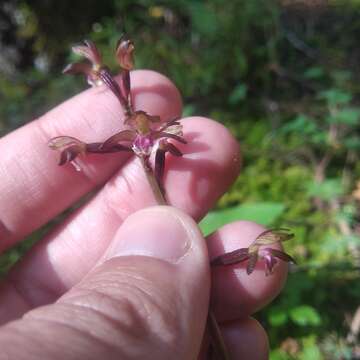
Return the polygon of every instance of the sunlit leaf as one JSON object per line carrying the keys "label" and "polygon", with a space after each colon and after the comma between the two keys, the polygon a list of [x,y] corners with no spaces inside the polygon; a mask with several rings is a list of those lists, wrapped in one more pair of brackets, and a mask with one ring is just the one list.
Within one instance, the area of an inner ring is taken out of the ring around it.
{"label": "sunlit leaf", "polygon": [[301,305],[290,310],[289,315],[292,321],[298,325],[301,326],[319,326],[321,323],[321,318],[316,309],[310,306],[306,305]]}
{"label": "sunlit leaf", "polygon": [[261,202],[257,203],[247,203],[227,209],[210,212],[200,223],[200,227],[205,235],[210,233],[228,223],[240,220],[246,220],[253,221],[266,226],[270,225],[284,212],[285,208],[284,204],[273,202]]}

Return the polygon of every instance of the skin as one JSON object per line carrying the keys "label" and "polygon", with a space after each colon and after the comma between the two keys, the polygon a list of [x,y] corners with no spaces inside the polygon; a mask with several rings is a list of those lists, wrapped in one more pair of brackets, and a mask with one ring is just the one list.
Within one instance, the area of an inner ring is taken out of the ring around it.
{"label": "skin", "polygon": [[[248,245],[265,229],[251,222],[239,222],[228,225],[204,239],[196,225],[234,181],[240,170],[239,146],[228,130],[219,123],[203,117],[191,117],[182,120],[187,145],[178,145],[185,155],[179,159],[168,157],[164,181],[170,207],[157,207],[139,162],[127,153],[88,156],[81,159],[82,172],[76,172],[70,164],[60,168],[56,162],[57,154],[47,148],[47,141],[54,136],[71,135],[87,142],[100,141],[122,129],[122,109],[115,97],[104,87],[88,90],[62,104],[40,118],[0,139],[0,246],[2,251],[18,242],[91,191],[98,189],[95,195],[34,246],[3,280],[0,289],[0,359],[100,359],[137,359],[142,358],[173,359],[206,359],[207,336],[203,338],[209,302],[218,318],[232,359],[267,359],[268,345],[265,331],[250,315],[271,301],[280,291],[286,279],[287,266],[280,262],[272,276],[265,278],[263,265],[259,264],[251,276],[246,275],[243,265],[210,269],[208,260],[224,252]],[[181,114],[182,105],[180,93],[166,77],[151,71],[139,70],[131,73],[134,108],[158,115],[165,121]]]}

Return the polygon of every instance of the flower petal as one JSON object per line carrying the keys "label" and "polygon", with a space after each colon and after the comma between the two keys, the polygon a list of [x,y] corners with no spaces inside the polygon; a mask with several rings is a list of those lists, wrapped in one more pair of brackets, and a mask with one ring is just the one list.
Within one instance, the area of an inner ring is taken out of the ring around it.
{"label": "flower petal", "polygon": [[247,248],[241,248],[234,251],[220,255],[211,260],[211,266],[231,265],[234,264],[239,263],[248,259],[249,257],[249,253]]}
{"label": "flower petal", "polygon": [[120,89],[124,98],[128,100],[129,99],[130,91],[130,75],[129,71],[122,71],[120,77]]}
{"label": "flower petal", "polygon": [[279,229],[270,229],[265,231],[258,236],[255,240],[253,244],[254,245],[268,245],[273,244],[278,242],[282,242],[290,239],[294,237],[294,236],[293,232],[292,234],[289,229],[281,228],[277,228]]}
{"label": "flower petal", "polygon": [[154,139],[166,138],[170,138],[175,140],[184,144],[187,144],[187,141],[183,138],[180,136],[163,131],[156,131],[154,135]]}
{"label": "flower petal", "polygon": [[103,67],[99,72],[98,76],[108,87],[114,94],[119,100],[121,104],[125,107],[127,107],[127,102],[122,93],[118,84],[114,79],[109,70],[105,67]]}
{"label": "flower petal", "polygon": [[104,143],[103,143],[97,142],[99,143],[92,143],[86,144],[86,151],[89,153],[111,153],[123,151],[131,151],[133,150],[129,147],[119,144],[113,144],[109,146],[104,147]]}
{"label": "flower petal", "polygon": [[270,248],[268,248],[264,249],[271,253],[271,255],[280,259],[286,262],[291,262],[295,264],[296,264],[296,261],[288,254],[282,251],[276,249]]}
{"label": "flower petal", "polygon": [[247,267],[247,274],[249,275],[254,271],[256,264],[258,260],[258,253],[257,251],[249,254],[249,259]]}
{"label": "flower petal", "polygon": [[77,145],[82,147],[85,148],[85,143],[84,143],[78,139],[70,136],[59,136],[53,138],[49,140],[48,145],[51,149],[56,150],[60,150],[66,147],[74,145]]}
{"label": "flower petal", "polygon": [[118,143],[123,141],[132,142],[135,140],[136,135],[135,131],[131,130],[124,130],[120,132],[115,134],[109,138],[102,144],[102,148],[108,148],[118,144]]}
{"label": "flower petal", "polygon": [[160,186],[161,186],[164,172],[165,162],[165,156],[166,150],[162,148],[159,146],[156,152],[155,157],[155,163],[154,174],[157,181]]}
{"label": "flower petal", "polygon": [[168,143],[167,141],[166,146],[166,151],[167,151],[174,156],[181,157],[183,154],[176,146],[171,143]]}
{"label": "flower petal", "polygon": [[180,121],[180,117],[176,117],[174,118],[163,125],[159,130],[159,131],[163,131],[171,126],[176,125],[181,125]]}
{"label": "flower petal", "polygon": [[96,65],[100,66],[102,62],[100,53],[95,44],[90,40],[85,40],[84,43],[86,45],[80,45],[74,46],[72,47],[72,51],[77,54],[83,56],[93,63],[95,65]]}
{"label": "flower petal", "polygon": [[75,63],[72,63],[68,65],[63,69],[63,73],[66,74],[77,74],[82,73],[86,75],[87,77],[91,72],[92,68],[90,64],[86,62],[79,62]]}
{"label": "flower petal", "polygon": [[60,155],[59,163],[58,163],[60,166],[65,164],[65,163],[73,161],[79,154],[83,153],[83,148],[77,145],[73,145],[63,150]]}
{"label": "flower petal", "polygon": [[116,50],[116,55],[118,62],[121,67],[122,68],[129,71],[133,69],[134,65],[134,52],[135,48],[133,42],[130,40],[126,38],[121,38],[118,42]]}

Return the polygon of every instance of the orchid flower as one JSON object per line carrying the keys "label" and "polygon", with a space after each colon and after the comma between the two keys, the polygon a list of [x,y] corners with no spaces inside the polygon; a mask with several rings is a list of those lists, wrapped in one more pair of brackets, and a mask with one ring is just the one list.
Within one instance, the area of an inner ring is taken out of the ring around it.
{"label": "orchid flower", "polygon": [[218,256],[211,261],[211,266],[230,265],[243,262],[248,261],[246,270],[248,275],[249,275],[253,272],[258,261],[262,259],[265,263],[265,274],[268,275],[272,274],[275,266],[278,262],[278,260],[283,260],[281,261],[296,263],[294,259],[291,256],[284,252],[270,247],[264,247],[264,246],[282,242],[290,239],[294,236],[288,229],[281,228],[277,229],[272,229],[262,232],[248,248],[241,248],[231,252]]}

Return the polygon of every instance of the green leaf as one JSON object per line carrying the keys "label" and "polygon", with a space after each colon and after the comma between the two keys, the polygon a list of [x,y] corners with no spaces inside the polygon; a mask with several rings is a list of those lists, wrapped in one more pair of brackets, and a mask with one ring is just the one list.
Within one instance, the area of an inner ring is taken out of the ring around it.
{"label": "green leaf", "polygon": [[321,99],[322,99],[326,100],[329,104],[330,105],[342,105],[347,104],[351,101],[352,97],[352,95],[351,94],[338,89],[331,89],[324,91],[320,92],[319,97]]}
{"label": "green leaf", "polygon": [[316,336],[312,335],[309,336],[303,339],[302,344],[303,350],[299,356],[299,360],[321,360],[324,358],[323,357],[319,348],[317,344],[317,340]]}
{"label": "green leaf", "polygon": [[274,309],[270,309],[269,312],[268,318],[269,322],[272,326],[277,327],[282,326],[286,324],[288,320],[288,316],[286,312],[286,309],[282,308],[272,308]]}
{"label": "green leaf", "polygon": [[194,115],[196,111],[196,107],[195,106],[191,104],[188,104],[183,107],[183,111],[182,116],[184,117],[188,117]]}
{"label": "green leaf", "polygon": [[316,309],[310,306],[304,305],[293,308],[293,309],[290,310],[289,315],[292,321],[296,324],[300,326],[319,326],[321,323],[321,318]]}
{"label": "green leaf", "polygon": [[340,196],[344,193],[344,189],[340,179],[328,179],[320,183],[314,182],[309,183],[307,186],[307,192],[308,196],[315,197],[317,197],[324,200],[330,200],[336,198]]}
{"label": "green leaf", "polygon": [[281,350],[277,349],[276,350],[272,350],[270,354],[270,360],[293,360],[293,358],[285,352]]}
{"label": "green leaf", "polygon": [[268,202],[264,202],[262,203],[250,203],[244,204],[228,209],[211,212],[199,223],[200,227],[204,234],[207,235],[224,225],[239,220],[246,220],[253,221],[266,226],[270,225],[285,211],[285,207],[282,203]]}
{"label": "green leaf", "polygon": [[314,345],[309,346],[305,347],[302,353],[300,354],[299,359],[300,360],[322,360],[323,358],[321,354],[321,352],[318,346],[314,344]]}
{"label": "green leaf", "polygon": [[317,126],[314,120],[307,116],[303,114],[299,114],[299,115],[289,122],[284,126],[281,128],[281,132],[286,133],[295,132],[301,134],[312,134],[317,132]]}
{"label": "green leaf", "polygon": [[198,2],[190,2],[187,4],[191,16],[194,29],[203,34],[207,36],[215,35],[218,27],[218,23],[216,13],[205,4]]}
{"label": "green leaf", "polygon": [[319,67],[312,67],[308,69],[304,72],[304,77],[310,79],[318,79],[324,76],[324,72],[323,68]]}
{"label": "green leaf", "polygon": [[240,84],[236,86],[230,95],[229,100],[229,104],[234,105],[245,99],[247,94],[247,86],[244,84]]}
{"label": "green leaf", "polygon": [[338,124],[351,125],[357,125],[360,115],[360,109],[356,108],[347,108],[337,112],[337,113],[331,116],[327,117],[327,121],[330,123]]}
{"label": "green leaf", "polygon": [[351,150],[356,150],[360,149],[360,137],[358,136],[350,136],[345,139],[343,143],[344,143],[345,147]]}

